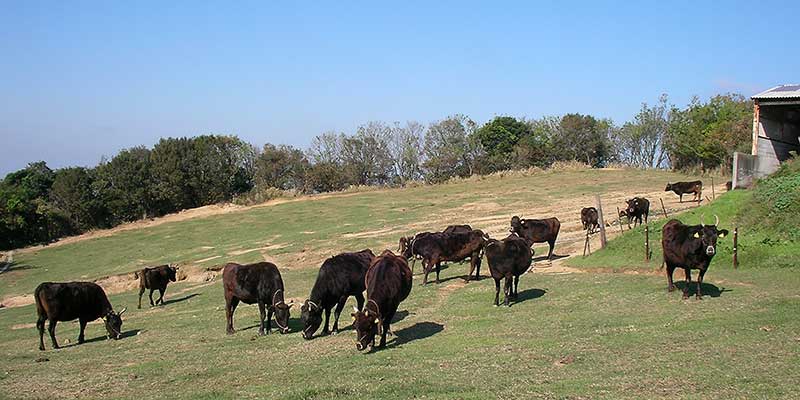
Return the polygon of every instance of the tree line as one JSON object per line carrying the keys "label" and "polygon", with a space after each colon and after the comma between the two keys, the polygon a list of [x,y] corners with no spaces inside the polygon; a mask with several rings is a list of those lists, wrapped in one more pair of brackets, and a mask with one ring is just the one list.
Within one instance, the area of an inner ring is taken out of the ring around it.
{"label": "tree line", "polygon": [[216,135],[162,139],[151,148],[141,146],[124,150],[94,167],[70,167],[53,170],[43,161],[33,162],[25,168],[8,174],[0,183],[0,249],[10,249],[38,243],[48,243],[65,236],[196,207],[239,199],[257,201],[272,191],[292,191],[298,193],[316,193],[342,190],[352,186],[400,186],[416,181],[439,183],[452,178],[534,167],[546,168],[558,161],[578,161],[594,167],[621,164],[642,168],[705,169],[730,168],[733,151],[748,151],[751,142],[752,102],[737,94],[717,95],[704,102],[696,98],[684,108],[674,107],[664,94],[655,105],[643,104],[633,120],[617,127],[612,120],[578,113],[532,119],[499,116],[481,125],[464,115],[454,115],[426,125],[416,121],[402,123],[369,122],[360,126],[353,133],[327,132],[315,137],[308,149],[267,143],[260,149],[234,136]]}

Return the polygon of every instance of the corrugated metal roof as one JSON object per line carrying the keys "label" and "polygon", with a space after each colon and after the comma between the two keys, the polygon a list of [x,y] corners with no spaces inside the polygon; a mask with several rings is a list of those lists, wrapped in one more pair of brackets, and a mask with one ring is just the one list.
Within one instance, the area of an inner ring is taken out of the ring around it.
{"label": "corrugated metal roof", "polygon": [[763,92],[756,94],[750,98],[760,100],[763,99],[783,99],[800,98],[800,85],[796,84],[788,84],[774,87]]}

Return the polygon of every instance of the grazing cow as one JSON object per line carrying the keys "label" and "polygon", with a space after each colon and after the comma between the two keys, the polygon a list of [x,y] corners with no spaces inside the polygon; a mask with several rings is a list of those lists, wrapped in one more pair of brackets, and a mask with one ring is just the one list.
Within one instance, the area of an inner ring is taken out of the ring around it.
{"label": "grazing cow", "polygon": [[[648,220],[650,202],[645,198],[639,197],[635,197],[626,201],[627,204],[624,215],[628,218],[628,224],[629,226],[632,219],[634,222],[634,228],[637,223],[641,226],[643,219],[646,224]],[[619,216],[623,216],[622,211]]]}
{"label": "grazing cow", "polygon": [[232,263],[226,264],[223,270],[223,284],[226,303],[227,333],[232,335],[235,331],[233,325],[233,315],[239,301],[249,304],[257,303],[260,311],[260,322],[258,334],[263,335],[271,332],[271,324],[272,314],[275,313],[275,322],[282,334],[290,331],[288,325],[290,309],[294,302],[284,303],[284,285],[278,268],[271,262],[259,262],[253,264],[243,265]]}
{"label": "grazing cow", "polygon": [[[141,309],[141,299],[146,289],[150,289],[149,296],[151,306],[158,304],[164,304],[163,299],[166,288],[170,281],[176,282],[176,274],[178,267],[171,265],[162,265],[155,267],[147,267],[135,273],[135,277],[140,279],[140,287],[138,304],[138,308]],[[158,290],[161,296],[154,303],[153,298],[153,294],[154,290]]]}
{"label": "grazing cow", "polygon": [[412,285],[412,274],[407,262],[403,257],[397,256],[389,250],[385,250],[380,256],[374,259],[367,272],[365,280],[367,295],[367,301],[362,310],[355,310],[352,314],[357,337],[356,346],[359,351],[373,347],[375,343],[375,335],[381,335],[379,347],[385,346],[387,334],[390,330],[390,324],[400,303],[409,295]]}
{"label": "grazing cow", "polygon": [[668,291],[673,291],[674,287],[672,275],[675,268],[683,268],[685,272],[686,286],[683,291],[683,299],[688,298],[689,288],[691,281],[691,270],[696,269],[700,271],[697,281],[696,299],[702,299],[701,284],[712,259],[716,253],[717,239],[722,238],[729,233],[726,229],[718,229],[719,219],[715,214],[715,225],[705,225],[701,216],[701,225],[685,225],[675,219],[666,223],[662,229],[662,243],[664,262],[668,280]]}
{"label": "grazing cow", "polygon": [[591,233],[600,227],[598,219],[598,213],[596,207],[586,207],[581,210],[581,220],[584,230],[587,230]]}
{"label": "grazing cow", "polygon": [[312,338],[322,321],[322,312],[325,311],[325,324],[321,334],[326,336],[329,332],[329,320],[331,309],[336,306],[334,313],[333,334],[337,333],[340,314],[349,296],[354,296],[358,305],[358,310],[362,309],[364,301],[363,292],[365,288],[365,274],[375,257],[371,250],[367,249],[353,253],[343,253],[325,260],[320,269],[317,278],[310,295],[301,307],[301,320],[304,327],[301,335],[307,340]]}
{"label": "grazing cow", "polygon": [[693,201],[700,201],[702,197],[702,181],[697,181],[685,182],[667,183],[665,191],[672,191],[679,196],[679,202],[683,203],[682,202],[682,195],[692,193],[694,196]]}
{"label": "grazing cow", "polygon": [[127,308],[123,308],[119,313],[114,312],[113,308],[104,291],[99,285],[89,282],[80,282],[58,283],[46,282],[39,285],[35,290],[35,301],[38,317],[37,323],[40,339],[39,350],[45,350],[43,337],[45,320],[49,321],[48,329],[54,350],[59,348],[55,334],[57,322],[79,319],[80,327],[78,339],[78,344],[84,343],[84,333],[86,324],[99,318],[103,319],[107,332],[107,336],[116,340],[121,338],[122,315]]}
{"label": "grazing cow", "polygon": [[471,280],[473,271],[477,281],[480,277],[481,254],[487,238],[481,230],[472,230],[464,233],[428,233],[418,234],[402,254],[408,260],[415,256],[419,256],[423,262],[424,274],[423,285],[427,284],[428,275],[435,266],[436,274],[436,284],[440,282],[439,277],[441,262],[460,262],[470,257],[470,270],[466,278],[467,282]]}
{"label": "grazing cow", "polygon": [[499,306],[499,299],[500,283],[501,279],[505,279],[504,292],[504,305],[509,306],[510,297],[516,299],[518,294],[518,290],[519,276],[524,273],[530,268],[533,254],[532,243],[513,233],[501,241],[492,239],[486,246],[485,250],[490,272],[495,282],[496,290],[494,305]]}
{"label": "grazing cow", "polygon": [[560,222],[557,218],[537,219],[522,219],[517,216],[513,216],[511,220],[511,225],[510,232],[515,233],[520,237],[525,239],[529,244],[547,242],[549,245],[548,260],[552,261],[555,243],[560,230]]}

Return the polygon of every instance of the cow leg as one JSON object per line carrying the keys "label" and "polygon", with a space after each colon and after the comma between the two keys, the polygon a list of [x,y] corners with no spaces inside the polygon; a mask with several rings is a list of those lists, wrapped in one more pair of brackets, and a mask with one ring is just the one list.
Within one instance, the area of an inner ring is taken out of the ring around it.
{"label": "cow leg", "polygon": [[689,291],[689,287],[691,283],[691,271],[689,268],[685,268],[685,286],[683,292],[683,298],[686,299],[690,296],[688,296]]}
{"label": "cow leg", "polygon": [[554,251],[555,239],[548,241],[549,247],[548,259],[551,263],[552,261]]}
{"label": "cow leg", "polygon": [[[470,258],[470,269],[468,275],[467,273],[466,281],[469,282],[476,267],[475,262],[475,255],[473,254]],[[476,275],[476,279],[477,281],[477,277]]]}
{"label": "cow leg", "polygon": [[227,334],[233,334],[235,331],[233,325],[233,315],[236,308],[239,302],[239,299],[234,297],[235,298],[227,299],[226,297],[226,308],[227,330]]}
{"label": "cow leg", "polygon": [[362,293],[361,294],[360,292],[355,295],[355,298],[357,302],[357,306],[359,311],[363,310],[363,307],[365,300]]}
{"label": "cow leg", "polygon": [[337,306],[334,312],[334,321],[333,328],[332,332],[335,333],[333,334],[338,333],[338,324],[341,313],[345,306],[346,304],[347,298],[346,296],[339,300],[341,301],[337,304]]}
{"label": "cow leg", "polygon": [[159,298],[156,302],[156,304],[160,304],[159,303],[162,305],[164,304],[164,300],[163,299],[165,291],[165,288],[159,288],[160,297]]}
{"label": "cow leg", "polygon": [[682,203],[682,194],[679,194],[679,203]]}
{"label": "cow leg", "polygon": [[80,327],[78,339],[78,344],[80,344],[84,343],[84,339],[85,339],[84,335],[85,329],[86,326],[88,321],[81,319],[79,321]]}
{"label": "cow leg", "polygon": [[37,321],[36,325],[39,332],[40,338],[40,343],[39,350],[43,351],[44,350],[45,350],[43,338],[44,334],[45,326],[44,328],[44,323],[46,319],[47,318],[42,315],[40,315],[37,320]]}
{"label": "cow leg", "polygon": [[140,288],[138,300],[138,309],[141,309],[141,300],[144,293],[145,289],[142,285]]}
{"label": "cow leg", "polygon": [[154,303],[153,296],[154,289],[150,289],[149,296],[150,303],[151,307],[155,305]]}
{"label": "cow leg", "polygon": [[514,276],[514,287],[513,296],[515,300],[517,299],[518,295],[518,290],[519,276],[517,275],[518,276]]}
{"label": "cow leg", "polygon": [[273,308],[271,307],[270,306],[267,310],[266,327],[266,332],[267,334],[271,333],[271,323],[273,311]]}
{"label": "cow leg", "polygon": [[265,335],[265,326],[266,308],[265,304],[263,301],[259,301],[258,304],[259,311],[260,315],[259,328],[258,335],[261,336]]}
{"label": "cow leg", "polygon": [[475,256],[475,264],[476,268],[475,275],[475,280],[478,281],[480,280],[480,270],[482,261],[481,258],[480,252],[477,252]]}
{"label": "cow leg", "polygon": [[666,271],[668,282],[668,289],[667,287],[668,292],[670,292],[674,291],[675,287],[673,281],[673,274],[675,267],[671,265],[667,264],[666,267]]}
{"label": "cow leg", "polygon": [[436,279],[436,283],[439,284],[440,282],[440,272],[441,262],[437,261],[437,262],[435,265]]}
{"label": "cow leg", "polygon": [[499,299],[500,283],[500,279],[496,278],[494,278],[496,291],[495,296],[494,302],[494,306],[499,306]]}
{"label": "cow leg", "polygon": [[699,276],[696,283],[697,287],[696,297],[698,301],[702,299],[702,290],[701,288],[704,275],[706,271],[707,270],[701,269],[699,273]]}
{"label": "cow leg", "polygon": [[54,350],[59,348],[59,346],[56,339],[55,333],[57,321],[53,319],[50,319],[49,322],[48,329],[49,333],[53,346]]}
{"label": "cow leg", "polygon": [[416,256],[412,255],[411,258],[411,272],[412,276],[414,272],[414,268],[416,261]]}
{"label": "cow leg", "polygon": [[506,276],[505,278],[504,289],[504,305],[510,307],[510,299],[509,299],[511,294],[513,282],[513,276]]}
{"label": "cow leg", "polygon": [[325,324],[323,329],[321,333],[324,336],[329,334],[330,333],[329,328],[329,323],[331,308],[333,307],[326,307],[324,311],[325,311]]}
{"label": "cow leg", "polygon": [[422,262],[422,266],[424,271],[423,285],[427,285],[427,281],[428,275],[430,271],[430,261],[426,262],[423,258]]}

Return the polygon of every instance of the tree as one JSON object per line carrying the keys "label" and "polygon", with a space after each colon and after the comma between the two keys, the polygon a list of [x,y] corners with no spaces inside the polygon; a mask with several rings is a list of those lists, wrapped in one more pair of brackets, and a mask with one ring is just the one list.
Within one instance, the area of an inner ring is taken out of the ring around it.
{"label": "tree", "polygon": [[651,107],[647,103],[643,103],[633,122],[625,123],[622,128],[615,132],[614,139],[617,154],[619,159],[627,164],[641,168],[665,168],[669,162],[667,154],[666,144],[670,123],[674,108],[668,105],[668,96],[662,93],[657,104]]}
{"label": "tree", "polygon": [[421,158],[422,148],[421,144],[424,127],[421,123],[414,121],[408,121],[404,126],[400,126],[398,122],[392,129],[392,135],[390,146],[394,167],[394,174],[401,184],[421,178]]}
{"label": "tree", "polygon": [[167,206],[158,204],[156,190],[152,169],[151,151],[144,147],[136,147],[122,150],[108,162],[101,162],[96,169],[96,177],[93,187],[109,212],[112,225],[160,215],[171,210]]}
{"label": "tree", "polygon": [[556,131],[551,137],[552,147],[556,159],[568,161],[573,160],[584,162],[593,167],[601,167],[611,160],[612,156],[609,136],[613,129],[613,122],[607,119],[597,119],[589,115],[585,115],[577,114],[567,114],[562,117]]}
{"label": "tree", "polygon": [[383,122],[370,122],[364,125],[359,126],[355,135],[344,137],[341,149],[342,165],[351,183],[359,185],[382,185],[390,183],[393,177],[393,160],[389,149],[389,145],[392,135],[392,128]]}
{"label": "tree", "polygon": [[67,216],[75,231],[80,232],[99,227],[108,227],[107,210],[93,190],[93,183],[95,179],[94,171],[83,167],[71,167],[57,170],[49,196],[52,204]]}
{"label": "tree", "polygon": [[254,183],[257,188],[272,187],[284,190],[292,189],[302,191],[305,189],[305,184],[306,174],[309,167],[309,163],[303,151],[290,146],[284,145],[275,146],[267,143],[256,157],[255,164]]}
{"label": "tree", "polygon": [[465,177],[474,174],[476,167],[476,162],[482,153],[482,149],[479,138],[474,134],[476,125],[471,119],[462,115],[455,115],[431,124],[426,131],[424,141],[424,149],[425,159],[423,163],[423,173],[427,182],[441,182],[455,176]]}
{"label": "tree", "polygon": [[492,165],[492,170],[497,170],[508,169],[512,167],[512,159],[515,148],[520,141],[531,134],[530,125],[524,122],[508,116],[496,117],[476,131],[476,135],[480,142],[484,150],[487,157],[487,161]]}

